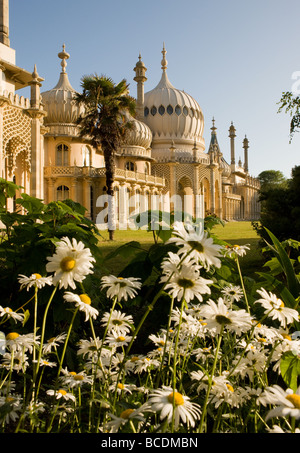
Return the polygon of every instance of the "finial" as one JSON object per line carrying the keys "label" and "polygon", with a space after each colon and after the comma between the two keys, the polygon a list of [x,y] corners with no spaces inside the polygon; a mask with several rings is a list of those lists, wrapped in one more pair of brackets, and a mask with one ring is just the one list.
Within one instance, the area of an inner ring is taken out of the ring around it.
{"label": "finial", "polygon": [[167,52],[165,48],[165,43],[163,43],[163,48],[162,52],[163,58],[161,61],[162,69],[164,71],[166,71],[168,62],[167,62],[166,58],[166,54]]}
{"label": "finial", "polygon": [[215,120],[213,116],[212,121],[213,126],[211,128],[212,131],[215,131],[216,129],[215,124]]}
{"label": "finial", "polygon": [[62,52],[58,53],[58,57],[62,60],[61,64],[62,70],[63,73],[67,72],[65,70],[67,65],[66,61],[70,56],[65,50],[65,44],[63,44],[62,49],[63,49]]}

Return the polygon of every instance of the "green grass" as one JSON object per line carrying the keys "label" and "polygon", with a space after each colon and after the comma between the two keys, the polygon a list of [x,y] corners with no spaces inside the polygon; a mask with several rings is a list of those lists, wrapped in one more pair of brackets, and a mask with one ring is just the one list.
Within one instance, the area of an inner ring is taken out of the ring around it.
{"label": "green grass", "polygon": [[240,222],[227,222],[224,227],[221,225],[216,225],[212,231],[218,238],[227,242],[230,244],[245,245],[249,245],[250,249],[245,256],[240,258],[241,269],[249,276],[250,276],[262,266],[264,262],[259,246],[260,238],[252,226],[250,221],[242,221]]}
{"label": "green grass", "polygon": [[[244,245],[249,244],[250,248],[245,256],[240,259],[241,268],[249,275],[253,274],[263,263],[258,244],[260,239],[253,228],[250,222],[243,221],[243,222],[227,222],[224,227],[221,225],[216,225],[212,231],[218,238],[232,244]],[[143,248],[148,249],[154,242],[153,234],[144,230],[115,230],[114,241],[109,241],[107,231],[101,231],[99,246],[102,253],[105,258],[118,247],[132,241],[136,241],[140,243]],[[107,274],[110,273],[117,275],[132,258],[133,254],[126,256],[118,256],[109,260],[104,259],[104,264],[103,273]]]}

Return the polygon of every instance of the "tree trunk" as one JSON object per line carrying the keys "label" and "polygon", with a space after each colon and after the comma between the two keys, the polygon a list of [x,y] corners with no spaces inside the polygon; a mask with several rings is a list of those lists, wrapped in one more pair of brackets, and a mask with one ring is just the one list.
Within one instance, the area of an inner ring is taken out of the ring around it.
{"label": "tree trunk", "polygon": [[115,211],[114,189],[113,186],[114,182],[115,170],[114,154],[109,148],[108,152],[104,152],[105,163],[106,173],[106,181],[108,200],[108,224],[109,240],[114,240],[114,232],[116,228]]}

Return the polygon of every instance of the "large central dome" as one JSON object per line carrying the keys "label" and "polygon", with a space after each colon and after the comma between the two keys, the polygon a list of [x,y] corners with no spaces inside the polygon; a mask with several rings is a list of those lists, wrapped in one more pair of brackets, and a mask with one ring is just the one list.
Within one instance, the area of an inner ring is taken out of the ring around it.
{"label": "large central dome", "polygon": [[172,141],[176,147],[187,147],[196,145],[199,150],[204,151],[205,147],[203,136],[204,124],[204,118],[201,108],[197,102],[193,97],[181,90],[175,88],[168,79],[167,72],[166,50],[163,48],[162,70],[163,70],[161,79],[158,85],[152,90],[146,93],[144,99],[144,122],[151,128],[153,139],[152,146],[159,145],[169,146]]}

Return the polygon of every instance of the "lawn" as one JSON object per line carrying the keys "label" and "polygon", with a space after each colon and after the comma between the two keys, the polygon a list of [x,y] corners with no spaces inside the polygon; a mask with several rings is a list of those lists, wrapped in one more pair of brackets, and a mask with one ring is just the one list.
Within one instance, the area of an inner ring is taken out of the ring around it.
{"label": "lawn", "polygon": [[[246,256],[241,258],[241,266],[244,272],[251,276],[263,263],[258,244],[259,242],[259,237],[253,228],[250,222],[244,221],[242,222],[229,222],[224,225],[226,226],[218,225],[214,227],[212,232],[220,239],[232,244],[244,245],[249,244],[250,248]],[[100,234],[99,246],[105,258],[118,247],[132,241],[136,241],[140,243],[142,247],[148,249],[154,242],[153,234],[144,230],[129,230],[116,230],[113,242],[109,241],[107,231],[101,231]],[[117,275],[131,259],[133,255],[127,256],[119,256],[108,260],[104,259],[104,266],[103,271],[105,274],[112,273]]]}

